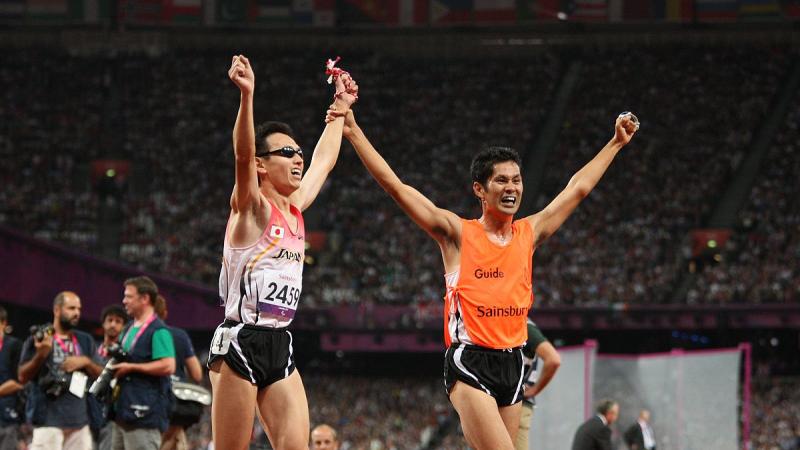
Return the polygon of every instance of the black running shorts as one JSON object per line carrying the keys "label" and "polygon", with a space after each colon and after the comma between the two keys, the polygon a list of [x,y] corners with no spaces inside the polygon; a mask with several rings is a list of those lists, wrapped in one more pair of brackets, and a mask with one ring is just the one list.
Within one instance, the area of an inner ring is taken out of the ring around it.
{"label": "black running shorts", "polygon": [[500,407],[512,405],[519,402],[523,399],[524,386],[523,381],[523,364],[521,348],[498,350],[471,345],[461,344],[453,344],[446,352],[445,356],[444,371],[445,387],[449,395],[456,382],[460,381],[492,396]]}
{"label": "black running shorts", "polygon": [[237,373],[261,389],[289,376],[295,369],[293,357],[292,334],[285,328],[276,329],[244,324],[227,320],[218,326],[212,339],[207,366],[210,368],[214,361],[221,358]]}

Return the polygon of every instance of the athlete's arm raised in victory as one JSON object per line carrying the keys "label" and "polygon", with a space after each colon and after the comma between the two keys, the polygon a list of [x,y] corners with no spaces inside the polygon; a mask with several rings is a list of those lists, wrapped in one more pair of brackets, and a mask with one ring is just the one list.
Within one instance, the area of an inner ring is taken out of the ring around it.
{"label": "athlete's arm raised in victory", "polygon": [[403,183],[369,141],[363,132],[356,123],[352,111],[348,111],[345,118],[344,134],[354,147],[359,157],[369,172],[381,186],[407,214],[407,215],[441,245],[448,243],[458,243],[460,236],[460,220],[456,214],[436,206],[428,198],[412,187]]}
{"label": "athlete's arm raised in victory", "polygon": [[253,113],[254,74],[248,59],[241,55],[233,56],[232,65],[228,72],[229,77],[240,90],[241,94],[240,105],[233,132],[233,145],[235,160],[235,185],[231,200],[231,208],[234,213],[239,213],[255,211],[262,202],[258,184],[258,176],[256,171],[255,150],[255,137]]}
{"label": "athlete's arm raised in victory", "polygon": [[534,232],[534,245],[539,246],[548,238],[557,231],[578,205],[591,191],[596,185],[620,150],[629,143],[637,129],[637,125],[630,114],[624,114],[616,119],[614,136],[597,155],[571,178],[564,190],[541,211],[526,218],[531,224]]}
{"label": "athlete's arm raised in victory", "polygon": [[[303,178],[299,189],[289,197],[292,203],[302,210],[307,209],[315,199],[323,185],[328,175],[335,165],[340,151],[344,117],[336,117],[333,121],[328,122],[314,150],[309,168]],[[355,101],[358,87],[349,74],[345,73],[335,79],[336,87],[336,98],[333,106],[339,111],[347,111]]]}

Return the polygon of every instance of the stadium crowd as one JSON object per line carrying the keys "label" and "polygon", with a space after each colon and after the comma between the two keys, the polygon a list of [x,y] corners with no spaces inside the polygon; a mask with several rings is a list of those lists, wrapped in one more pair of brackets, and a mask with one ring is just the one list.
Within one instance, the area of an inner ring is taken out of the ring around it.
{"label": "stadium crowd", "polygon": [[754,384],[754,393],[752,403],[752,410],[751,441],[753,450],[780,450],[800,448],[800,379],[788,377],[774,377],[764,379]]}
{"label": "stadium crowd", "polygon": [[[122,216],[120,258],[138,267],[215,286],[232,179],[231,128],[236,112],[236,91],[224,74],[229,54],[186,51],[168,55],[74,56],[47,50],[42,54],[21,51],[4,53],[0,81],[18,88],[6,91],[0,110],[0,177],[11,189],[0,191],[0,223],[86,251],[95,251],[99,243],[99,204],[118,205]],[[556,148],[547,160],[541,190],[528,185],[528,195],[536,195],[536,208],[543,207],[608,139],[614,114],[633,109],[644,123],[636,144],[619,156],[591,197],[536,255],[534,277],[538,305],[595,305],[666,302],[688,258],[688,231],[703,225],[785,77],[789,58],[785,50],[755,45],[751,47],[627,48],[574,55],[581,65],[580,76],[569,101]],[[546,50],[521,59],[450,60],[445,64],[366,53],[347,56],[341,63],[359,79],[363,92],[355,113],[362,127],[401,177],[438,204],[466,217],[476,216],[477,204],[471,195],[468,165],[472,154],[484,144],[511,145],[524,154],[530,148],[554,102],[554,93],[569,61]],[[412,225],[367,174],[346,143],[321,200],[308,214],[309,228],[326,232],[325,244],[306,271],[305,305],[316,306],[354,302],[430,305],[442,297],[441,263],[435,245]],[[782,245],[793,234],[765,233],[795,222],[797,213],[760,217],[765,206],[779,201],[791,208],[787,179],[796,124],[790,118],[781,133],[783,157],[776,153],[754,189],[748,215],[759,215],[759,235],[748,234],[748,250],[740,255],[749,267],[767,267],[714,289],[711,297],[718,298],[717,291],[760,292],[779,286],[779,293],[752,297],[753,302],[795,297],[799,278],[780,264],[798,245]],[[321,69],[325,52],[317,56],[290,54],[251,54],[257,77],[256,120],[281,119],[293,125],[303,146],[310,150],[323,126],[322,118],[329,99]],[[89,163],[97,159],[131,160],[131,171],[115,176],[116,195],[99,194]],[[725,275],[708,271],[717,280]]]}
{"label": "stadium crowd", "polygon": [[634,145],[619,155],[597,187],[559,232],[537,252],[534,276],[539,304],[594,304],[667,302],[687,259],[689,230],[702,226],[740,161],[761,117],[765,115],[787,69],[787,54],[752,48],[685,48],[677,49],[624,49],[584,56],[582,77],[569,105],[558,146],[548,162],[556,168],[546,171],[544,186],[537,207],[542,208],[566,183],[569,176],[591,158],[609,139],[609,113],[628,110],[637,112],[643,124]]}
{"label": "stadium crowd", "polygon": [[698,278],[696,284],[689,292],[688,301],[693,302],[738,303],[744,302],[761,303],[797,302],[800,298],[800,273],[795,262],[800,258],[800,205],[796,193],[795,174],[800,173],[800,152],[797,147],[800,140],[800,95],[797,95],[785,120],[774,138],[774,142],[762,163],[762,173],[750,192],[747,206],[740,213],[739,230],[727,241],[719,264],[707,265]]}
{"label": "stadium crowd", "polygon": [[[341,63],[359,80],[362,95],[355,111],[360,124],[401,177],[438,204],[466,217],[475,217],[478,205],[470,193],[469,157],[484,144],[502,144],[529,151],[553,105],[556,90],[572,58],[580,63],[579,78],[568,104],[557,144],[547,160],[542,187],[528,186],[538,208],[544,207],[609,138],[614,115],[627,109],[636,112],[644,124],[635,144],[619,157],[586,203],[536,255],[534,278],[538,306],[667,303],[690,257],[689,231],[702,227],[747,151],[749,143],[787,75],[791,57],[785,49],[756,44],[751,47],[627,48],[563,55],[544,49],[521,59],[451,59],[446,64],[368,53],[349,54]],[[188,50],[167,55],[75,55],[55,50],[11,51],[0,54],[0,84],[13,87],[0,93],[0,175],[0,224],[90,253],[100,246],[103,207],[120,210],[120,258],[136,267],[215,286],[234,170],[229,143],[239,95],[226,76],[229,53]],[[316,205],[307,214],[308,225],[326,234],[324,248],[308,252],[316,258],[305,270],[304,308],[349,303],[436,306],[444,291],[438,248],[401,213],[368,175],[346,143],[339,162]],[[795,302],[800,298],[800,277],[795,262],[800,256],[800,211],[795,178],[800,169],[800,99],[798,95],[768,154],[720,265],[707,265],[689,291],[688,303]],[[424,444],[452,410],[438,380],[342,377],[305,375],[312,425],[325,422],[339,429],[343,449],[405,449]],[[321,131],[330,93],[323,83],[322,63],[331,53],[313,51],[306,54],[250,53],[256,72],[256,120],[280,119],[293,125],[303,148],[310,151]],[[800,382],[794,378],[765,378],[754,385],[752,439],[755,450],[779,449],[800,434]],[[93,160],[130,160],[132,168],[107,180],[91,169]],[[189,431],[190,448],[209,448],[211,432],[208,414]],[[438,448],[464,448],[463,438],[453,433]],[[20,449],[31,439],[31,428],[22,425]]]}

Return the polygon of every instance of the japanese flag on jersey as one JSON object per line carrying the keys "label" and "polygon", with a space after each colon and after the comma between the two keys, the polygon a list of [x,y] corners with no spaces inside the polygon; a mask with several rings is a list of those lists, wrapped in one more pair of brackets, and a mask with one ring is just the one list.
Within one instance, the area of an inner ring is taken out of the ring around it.
{"label": "japanese flag on jersey", "polygon": [[284,228],[280,226],[276,225],[272,225],[271,228],[270,233],[270,237],[281,239],[284,237]]}

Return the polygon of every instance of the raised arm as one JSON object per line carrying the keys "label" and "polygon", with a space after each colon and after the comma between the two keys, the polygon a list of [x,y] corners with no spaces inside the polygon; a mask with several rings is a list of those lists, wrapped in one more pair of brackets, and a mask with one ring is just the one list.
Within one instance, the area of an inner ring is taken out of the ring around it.
{"label": "raised arm", "polygon": [[595,157],[572,177],[564,190],[541,211],[526,218],[531,224],[535,234],[534,238],[535,246],[539,246],[548,238],[557,231],[578,205],[591,191],[596,185],[620,150],[629,143],[637,129],[637,125],[630,114],[618,117],[615,124],[615,132],[614,136]]}
{"label": "raised arm", "polygon": [[441,244],[459,242],[460,232],[460,221],[457,215],[447,210],[437,207],[427,198],[418,191],[402,182],[383,158],[372,145],[356,123],[352,111],[348,111],[345,120],[344,134],[354,147],[359,157],[369,172],[381,186],[395,201],[416,224]]}
{"label": "raised arm", "polygon": [[248,59],[241,55],[233,56],[232,65],[228,72],[229,77],[240,90],[240,106],[233,132],[233,145],[235,160],[235,185],[231,200],[231,207],[234,212],[238,212],[250,210],[260,202],[260,198],[255,158],[255,137],[253,113],[254,73]]}
{"label": "raised arm", "polygon": [[[328,175],[335,165],[340,151],[344,117],[337,117],[328,122],[314,150],[310,165],[302,180],[300,187],[290,198],[291,202],[296,205],[302,210],[306,209],[314,202]],[[334,104],[335,109],[341,111],[347,111],[356,100],[358,87],[356,83],[349,74],[345,73],[336,78],[336,98]]]}

